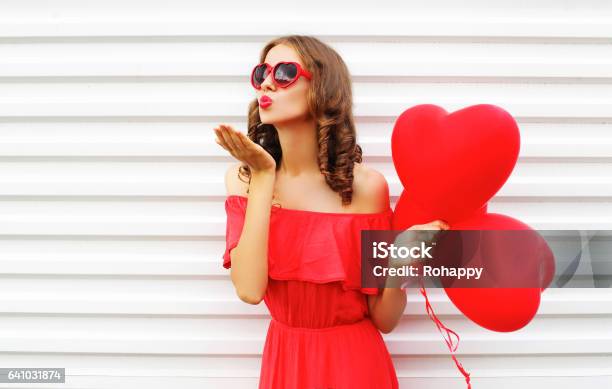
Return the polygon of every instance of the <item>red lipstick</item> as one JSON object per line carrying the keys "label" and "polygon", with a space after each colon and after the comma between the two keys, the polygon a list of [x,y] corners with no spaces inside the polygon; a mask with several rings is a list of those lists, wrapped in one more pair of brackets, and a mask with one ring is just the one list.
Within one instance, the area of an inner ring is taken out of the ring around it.
{"label": "red lipstick", "polygon": [[269,96],[264,95],[260,97],[259,102],[259,106],[263,108],[266,108],[271,105],[273,101],[272,100]]}

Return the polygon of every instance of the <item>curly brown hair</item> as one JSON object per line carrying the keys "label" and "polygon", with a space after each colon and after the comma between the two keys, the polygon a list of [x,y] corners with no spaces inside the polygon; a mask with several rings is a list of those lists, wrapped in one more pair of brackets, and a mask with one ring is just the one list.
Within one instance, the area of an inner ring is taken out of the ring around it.
{"label": "curly brown hair", "polygon": [[[340,194],[343,206],[352,202],[353,187],[352,189],[354,163],[362,163],[362,149],[356,142],[356,133],[352,111],[352,90],[350,76],[347,66],[337,52],[332,48],[314,37],[299,35],[280,36],[266,44],[260,55],[260,63],[264,62],[268,51],[278,44],[284,44],[293,48],[301,58],[302,64],[312,75],[311,82],[307,94],[307,99],[310,117],[315,118],[318,143],[318,165],[329,187]],[[262,146],[276,161],[277,171],[283,154],[275,125],[262,123],[259,115],[258,100],[254,99],[248,106],[248,129],[247,136],[254,142]],[[248,165],[240,165],[238,176],[243,175],[250,181],[251,173]]]}

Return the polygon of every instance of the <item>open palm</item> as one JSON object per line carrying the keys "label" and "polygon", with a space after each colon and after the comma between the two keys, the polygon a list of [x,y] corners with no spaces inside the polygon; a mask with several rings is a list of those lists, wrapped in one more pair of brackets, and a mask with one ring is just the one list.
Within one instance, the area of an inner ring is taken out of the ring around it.
{"label": "open palm", "polygon": [[214,128],[217,137],[216,142],[222,147],[230,153],[233,157],[246,164],[250,167],[251,171],[275,171],[276,167],[276,162],[270,153],[269,153],[260,145],[254,142],[243,133],[234,129],[231,125],[221,124]]}

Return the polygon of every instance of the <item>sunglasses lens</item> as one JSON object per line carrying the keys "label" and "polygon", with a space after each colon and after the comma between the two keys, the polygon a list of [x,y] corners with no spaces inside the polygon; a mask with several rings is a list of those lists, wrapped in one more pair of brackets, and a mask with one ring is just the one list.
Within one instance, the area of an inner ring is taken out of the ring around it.
{"label": "sunglasses lens", "polygon": [[286,85],[292,82],[296,78],[297,74],[297,68],[295,64],[289,63],[281,63],[276,67],[276,71],[274,77],[276,81],[279,85]]}
{"label": "sunglasses lens", "polygon": [[268,75],[268,71],[266,65],[264,64],[259,64],[255,69],[253,73],[252,78],[253,84],[259,87],[263,82]]}

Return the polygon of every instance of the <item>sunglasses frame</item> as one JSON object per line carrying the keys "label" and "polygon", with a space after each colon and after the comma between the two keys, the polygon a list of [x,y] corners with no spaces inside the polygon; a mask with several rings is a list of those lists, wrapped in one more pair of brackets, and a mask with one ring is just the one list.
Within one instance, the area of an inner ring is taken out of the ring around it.
{"label": "sunglasses frame", "polygon": [[[272,74],[272,80],[275,85],[281,88],[285,88],[288,87],[294,83],[302,76],[303,76],[310,80],[312,76],[310,72],[302,67],[299,63],[292,61],[285,61],[283,62],[279,62],[273,67],[267,63],[262,63],[255,65],[251,73],[250,80],[252,86],[257,90],[261,89],[261,84],[258,86],[255,85],[254,80],[254,74],[257,68],[262,65],[266,65],[266,70],[269,72],[268,75]],[[297,73],[294,79],[289,82],[289,83],[282,85],[278,83],[274,76],[276,72],[277,67],[282,64],[294,64],[297,68]],[[267,77],[261,82],[263,83]]]}

